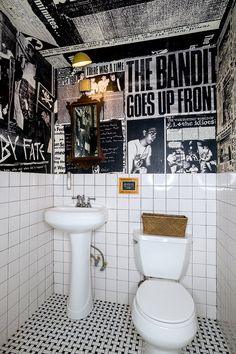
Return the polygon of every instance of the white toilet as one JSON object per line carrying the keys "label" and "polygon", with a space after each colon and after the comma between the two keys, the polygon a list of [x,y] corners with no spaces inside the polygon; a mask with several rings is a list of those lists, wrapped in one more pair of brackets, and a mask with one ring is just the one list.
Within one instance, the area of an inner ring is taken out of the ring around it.
{"label": "white toilet", "polygon": [[176,354],[181,353],[181,349],[189,343],[195,336],[197,329],[197,321],[195,307],[192,297],[188,292],[178,281],[184,274],[188,265],[189,260],[191,239],[188,235],[184,238],[147,235],[142,234],[139,229],[134,232],[134,252],[136,265],[138,269],[147,279],[140,285],[135,296],[132,308],[132,319],[137,331],[144,340],[143,354]]}

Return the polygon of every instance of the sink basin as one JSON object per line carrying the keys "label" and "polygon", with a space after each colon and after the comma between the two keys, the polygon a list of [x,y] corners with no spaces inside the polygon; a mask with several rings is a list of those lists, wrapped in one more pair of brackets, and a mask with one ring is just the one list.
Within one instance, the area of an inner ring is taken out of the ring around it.
{"label": "sink basin", "polygon": [[94,230],[101,226],[106,222],[107,218],[107,210],[104,206],[97,204],[93,204],[91,208],[76,207],[71,205],[65,206],[59,206],[48,209],[45,213],[45,221],[50,225],[55,228],[68,233],[79,233]]}
{"label": "sink basin", "polygon": [[87,316],[93,308],[93,304],[91,280],[90,251],[91,237],[92,231],[103,225],[107,221],[108,215],[106,207],[98,204],[93,204],[91,208],[76,207],[70,205],[51,208],[45,211],[45,221],[54,228],[70,234],[71,250],[71,261],[70,284],[68,301],[67,306],[67,311],[68,317],[74,320],[78,320]]}

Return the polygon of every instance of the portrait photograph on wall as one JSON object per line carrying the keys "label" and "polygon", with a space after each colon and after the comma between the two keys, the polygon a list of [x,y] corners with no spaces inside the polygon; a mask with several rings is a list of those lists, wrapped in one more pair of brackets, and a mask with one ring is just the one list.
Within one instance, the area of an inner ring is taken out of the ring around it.
{"label": "portrait photograph on wall", "polygon": [[157,118],[155,119],[147,119],[133,120],[127,121],[127,135],[128,172],[129,174],[134,173],[164,173],[164,118]]}

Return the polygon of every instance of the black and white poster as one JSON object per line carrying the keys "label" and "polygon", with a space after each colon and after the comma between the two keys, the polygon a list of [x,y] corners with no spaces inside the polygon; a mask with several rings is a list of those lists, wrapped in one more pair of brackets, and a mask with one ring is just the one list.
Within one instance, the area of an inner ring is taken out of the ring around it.
{"label": "black and white poster", "polygon": [[51,171],[51,130],[52,118],[50,110],[37,101],[37,90],[40,82],[49,93],[52,85],[52,74],[51,67],[40,55],[34,47],[34,41],[30,40],[21,34],[17,34],[13,27],[2,13],[4,20],[1,24],[0,48],[3,54],[0,56],[1,72],[1,90],[0,140],[0,170],[23,171],[34,171],[47,173]]}
{"label": "black and white poster", "polygon": [[128,161],[128,174],[137,173],[143,174],[146,173],[164,173],[164,119],[162,118],[151,119],[133,120],[127,121],[127,139],[128,143],[127,147]]}
{"label": "black and white poster", "polygon": [[100,96],[100,102],[102,103],[101,108],[100,117],[100,121],[107,121],[113,119],[123,119],[125,118],[124,109],[124,96],[123,92],[114,92],[116,93],[110,92],[105,92],[101,98]]}
{"label": "black and white poster", "polygon": [[[113,72],[117,67],[111,63],[94,64],[87,68],[85,72],[68,73],[68,81],[64,71],[60,69],[58,92],[63,106],[60,112],[63,123],[68,122],[65,118],[68,114],[65,101],[78,100],[79,84],[87,75],[91,85],[91,90],[85,94],[95,97],[101,102],[102,106],[100,114],[101,132],[101,144],[105,160],[100,163],[100,172],[119,172],[126,171],[130,173],[189,173],[193,172],[202,173],[211,173],[216,171],[216,145],[215,141],[216,125],[215,113],[216,109],[215,60],[216,47],[208,46],[173,52],[139,58],[127,59],[119,69],[125,68],[125,76],[123,71]],[[120,127],[118,136],[115,135],[119,125],[126,129],[121,135]],[[165,137],[165,127],[169,128]],[[204,164],[204,154],[208,155]],[[70,170],[79,171],[71,166]],[[179,125],[183,128],[181,135]],[[173,162],[176,156],[177,163]],[[116,129],[113,129],[115,121]]]}
{"label": "black and white poster", "polygon": [[[117,119],[125,119],[124,108],[124,72],[109,72],[101,75],[97,75],[89,78],[90,79],[91,91],[86,93],[88,96],[92,96],[101,102],[100,121],[107,121]],[[101,66],[96,64],[96,68],[99,68],[98,72],[101,72]],[[108,67],[114,68],[115,67],[111,62]],[[123,64],[121,67],[123,68]],[[108,66],[108,64],[105,65]]]}
{"label": "black and white poster", "polygon": [[91,64],[86,67],[84,71],[84,77],[90,78],[91,90],[89,94],[93,95],[94,94],[103,94],[107,92],[112,93],[116,93],[124,91],[124,60],[120,61],[114,61],[105,63]]}
{"label": "black and white poster", "polygon": [[182,117],[175,116],[166,118],[166,173],[216,173],[217,150],[215,137],[216,135],[216,114],[203,114],[194,116]]}
{"label": "black and white poster", "polygon": [[194,114],[202,112],[212,112],[216,111],[216,76],[215,71],[216,47],[201,47],[187,50],[161,54],[143,58],[128,59],[125,63],[125,75],[126,79],[125,94],[125,111],[127,119],[150,118],[181,114]]}
{"label": "black and white poster", "polygon": [[228,129],[223,132],[225,133],[221,133],[220,138],[217,139],[218,159],[218,164],[219,164],[218,168],[219,172],[226,172],[232,169],[232,157],[233,159],[232,153],[233,147],[232,134],[231,127],[228,128]]}
{"label": "black and white poster", "polygon": [[217,60],[218,67],[217,74],[218,78],[218,82],[222,80],[222,79],[227,73],[231,67],[232,57],[232,48],[233,42],[232,44],[233,37],[232,39],[231,23],[228,18],[227,22],[225,23],[224,28],[219,37],[218,46],[217,45],[218,51],[218,62]]}
{"label": "black and white poster", "polygon": [[58,70],[57,82],[58,84],[58,122],[64,124],[70,124],[71,121],[69,113],[66,107],[67,102],[71,102],[76,101],[81,96],[82,92],[80,92],[80,81],[86,78],[90,80],[90,90],[84,93],[89,97],[91,96],[101,102],[100,121],[105,121],[113,119],[124,119],[124,72],[122,71],[116,72],[112,71],[119,68],[120,70],[124,68],[124,62],[110,62],[112,63],[99,64],[88,66],[86,69],[86,76],[84,71],[74,71],[67,68]]}
{"label": "black and white poster", "polygon": [[14,86],[15,80],[15,69],[16,65],[15,61],[16,53],[16,29],[11,23],[5,15],[0,11],[0,123],[1,135],[3,130],[8,128],[13,112]]}
{"label": "black and white poster", "polygon": [[54,173],[59,174],[65,173],[65,140],[64,125],[56,123],[55,125],[54,134]]}
{"label": "black and white poster", "polygon": [[54,111],[54,98],[48,90],[40,83],[39,82],[38,91],[38,103],[39,103],[43,106],[48,110],[52,112]]}
{"label": "black and white poster", "polygon": [[236,35],[235,12],[235,4],[234,9],[232,8],[227,17],[223,28],[220,34],[217,47],[218,51],[218,74],[217,97],[217,139],[218,161],[218,172],[236,171],[236,167],[236,104],[236,80],[235,57],[236,53],[235,46]]}
{"label": "black and white poster", "polygon": [[[106,75],[112,79],[113,78],[109,75],[115,74],[115,77],[122,77],[118,74],[124,72],[124,60],[118,60],[120,61],[103,62],[101,63],[91,64],[87,66],[86,67],[84,71],[86,77],[92,77],[97,76]],[[114,78],[113,81],[115,81]]]}

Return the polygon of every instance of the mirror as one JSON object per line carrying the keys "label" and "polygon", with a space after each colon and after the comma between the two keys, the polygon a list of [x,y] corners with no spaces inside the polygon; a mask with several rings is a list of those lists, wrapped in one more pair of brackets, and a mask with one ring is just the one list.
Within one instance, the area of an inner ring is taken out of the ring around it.
{"label": "mirror", "polygon": [[69,110],[71,118],[71,129],[72,139],[71,158],[72,162],[77,163],[83,167],[90,167],[98,163],[101,159],[100,137],[99,130],[99,118],[100,110],[101,106],[99,101],[91,99],[84,95],[75,102],[71,103],[67,103],[67,107]]}

